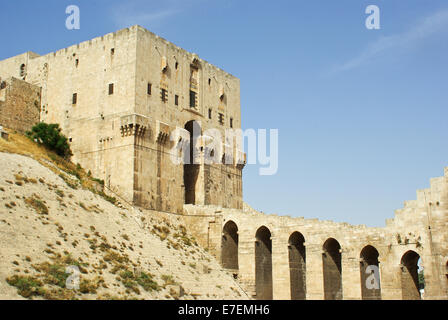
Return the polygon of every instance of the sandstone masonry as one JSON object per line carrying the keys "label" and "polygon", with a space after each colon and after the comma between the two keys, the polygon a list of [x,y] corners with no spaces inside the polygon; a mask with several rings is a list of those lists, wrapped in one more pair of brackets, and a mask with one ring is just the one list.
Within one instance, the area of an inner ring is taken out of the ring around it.
{"label": "sandstone masonry", "polygon": [[[170,160],[173,148],[182,141],[170,141],[170,135],[176,130],[181,134],[189,136],[193,128],[193,121],[197,121],[202,132],[208,129],[218,129],[224,138],[226,128],[241,128],[240,103],[240,83],[238,79],[192,54],[159,37],[139,26],[134,26],[42,56],[29,52],[0,62],[0,76],[20,78],[42,89],[40,120],[49,123],[58,123],[70,141],[75,163],[79,163],[105,182],[107,188],[112,190],[136,205],[155,210],[182,213],[184,203],[207,205],[218,205],[231,208],[242,208],[242,166],[238,164],[243,156],[235,150],[233,164],[206,164],[178,166]],[[204,152],[205,141],[200,140],[197,147]]]}
{"label": "sandstone masonry", "polygon": [[23,133],[31,129],[31,127],[39,122],[40,117],[41,91],[40,87],[32,85],[24,81],[12,77],[3,81],[0,77],[0,125],[4,126],[17,131]]}
{"label": "sandstone masonry", "polygon": [[74,155],[73,159],[105,182],[106,188],[135,206],[167,213],[180,214],[203,247],[207,248],[221,263],[223,268],[234,274],[248,293],[255,299],[420,299],[418,263],[424,268],[425,289],[423,298],[448,299],[448,167],[443,177],[432,179],[429,189],[417,191],[417,200],[405,202],[404,208],[396,211],[395,218],[388,220],[385,228],[371,228],[327,221],[260,214],[242,202],[242,172],[246,156],[238,149],[222,157],[231,157],[231,163],[205,164],[206,136],[201,137],[194,147],[201,151],[198,164],[174,164],[170,158],[180,154],[175,147],[182,145],[196,127],[202,134],[209,129],[218,129],[224,138],[226,129],[241,129],[240,81],[231,75],[139,26],[134,26],[43,56],[30,52],[0,62],[0,77],[7,79],[0,90],[0,125],[25,132],[35,122],[59,123],[70,140]]}

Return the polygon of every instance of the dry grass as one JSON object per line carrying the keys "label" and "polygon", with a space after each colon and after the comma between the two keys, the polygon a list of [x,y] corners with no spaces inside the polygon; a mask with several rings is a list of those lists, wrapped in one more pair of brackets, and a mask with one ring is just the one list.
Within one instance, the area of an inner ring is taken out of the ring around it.
{"label": "dry grass", "polygon": [[38,196],[34,195],[31,197],[27,198],[24,200],[26,204],[34,208],[38,214],[47,215],[48,215],[49,211],[47,206],[44,203],[44,202],[39,199],[38,200]]}
{"label": "dry grass", "polygon": [[[127,209],[113,208],[88,192],[66,188],[66,181],[76,181],[78,189],[91,189],[93,185],[101,186],[103,182],[95,180],[79,166],[70,163],[21,135],[12,133],[9,141],[0,140],[0,152],[15,153],[32,158],[51,171],[44,170],[37,164],[30,162],[23,166],[20,157],[10,157],[4,154],[4,163],[10,163],[15,167],[2,177],[0,192],[2,199],[0,206],[4,212],[0,225],[7,231],[12,227],[16,228],[14,236],[22,241],[11,241],[8,259],[1,265],[2,281],[14,287],[21,296],[30,299],[134,299],[138,298],[153,299],[157,298],[178,299],[184,296],[181,286],[186,290],[185,299],[191,299],[190,290],[212,292],[216,291],[215,282],[208,286],[208,280],[216,276],[216,283],[224,287],[233,280],[217,271],[211,275],[205,275],[201,272],[203,261],[194,240],[183,225],[179,225],[180,218],[176,219],[161,213],[148,212],[141,220],[145,221],[145,229],[137,225]],[[67,266],[78,266],[81,273],[79,290],[70,289],[65,285],[70,273],[65,273]],[[1,292],[0,296],[17,298],[16,290],[8,290],[12,292]],[[23,182],[23,187],[16,187],[15,182]],[[33,239],[28,247],[27,242],[29,237]],[[59,180],[61,174],[68,180]],[[223,292],[220,297],[225,298],[227,293]],[[214,264],[214,270],[220,270]],[[75,259],[69,256],[70,251]]]}
{"label": "dry grass", "polygon": [[[105,194],[103,190],[103,183],[101,180],[91,177],[90,173],[85,171],[80,165],[77,165],[59,156],[55,153],[36,143],[24,135],[5,129],[9,134],[9,140],[0,139],[0,152],[24,155],[34,159],[65,180],[68,185],[74,189],[79,185],[101,196],[115,205],[116,199]],[[25,180],[26,178],[16,174],[16,184],[23,184],[22,180],[25,182],[38,183],[35,180],[31,181]]]}

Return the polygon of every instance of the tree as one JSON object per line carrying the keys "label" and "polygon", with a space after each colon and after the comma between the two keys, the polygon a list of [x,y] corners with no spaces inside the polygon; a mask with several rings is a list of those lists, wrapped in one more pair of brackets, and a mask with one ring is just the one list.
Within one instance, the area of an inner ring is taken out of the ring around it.
{"label": "tree", "polygon": [[71,156],[72,154],[67,138],[61,133],[61,129],[58,124],[47,124],[42,122],[32,127],[32,130],[27,132],[27,136],[41,144],[45,146],[46,148],[55,152],[60,156],[67,158]]}
{"label": "tree", "polygon": [[425,287],[424,271],[422,270],[418,273],[418,277],[419,289],[424,289]]}

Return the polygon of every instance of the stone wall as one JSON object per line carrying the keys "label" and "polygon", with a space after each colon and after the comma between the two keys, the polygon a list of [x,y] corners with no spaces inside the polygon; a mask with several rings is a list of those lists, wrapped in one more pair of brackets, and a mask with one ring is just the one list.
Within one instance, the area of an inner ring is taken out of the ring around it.
{"label": "stone wall", "polygon": [[0,125],[19,132],[24,133],[32,128],[32,126],[39,122],[41,89],[24,81],[12,77],[5,80],[0,78]]}
{"label": "stone wall", "polygon": [[[246,206],[244,210],[226,209],[215,206],[200,206],[186,205],[184,218],[188,226],[201,244],[207,248],[222,262],[230,259],[221,255],[231,252],[223,248],[223,229],[229,222],[236,225],[238,238],[238,271],[233,270],[250,295],[256,298],[267,298],[263,291],[270,285],[263,282],[267,275],[258,275],[257,262],[260,258],[258,251],[260,230],[267,230],[271,233],[272,283],[273,299],[290,299],[298,297],[298,278],[304,279],[306,292],[302,299],[420,299],[420,294],[416,282],[418,258],[424,270],[426,285],[424,295],[425,299],[448,299],[448,279],[447,275],[448,249],[448,169],[443,177],[431,179],[431,188],[417,192],[417,200],[405,202],[405,208],[396,211],[395,219],[389,219],[385,228],[371,228],[327,221],[262,214]],[[291,250],[294,243],[301,243],[304,247],[305,268],[298,268],[297,264],[291,263]],[[374,284],[371,272],[366,269],[370,266],[379,266],[380,288],[368,287],[367,282]],[[293,240],[303,238],[304,242]],[[293,270],[299,273],[291,276]]]}
{"label": "stone wall", "polygon": [[[151,135],[149,139],[141,140],[136,156],[137,165],[135,171],[136,180],[135,195],[136,203],[159,210],[175,212],[182,212],[184,203],[189,201],[198,204],[211,204],[234,208],[242,208],[242,170],[235,165],[206,165],[201,154],[200,165],[193,167],[184,166],[172,163],[171,158],[176,156],[175,148],[178,141],[171,141],[169,135],[176,130],[185,131],[190,121],[196,121],[201,134],[207,135],[207,130],[217,130],[222,138],[221,144],[224,143],[225,130],[230,128],[230,119],[234,128],[241,128],[240,99],[240,82],[237,78],[201,59],[197,55],[186,51],[141,27],[136,26],[135,31],[137,35],[137,64],[135,112],[148,118]],[[192,90],[197,95],[194,108],[190,106],[190,94]],[[225,115],[223,124],[219,123],[218,113]],[[162,90],[166,91],[166,101],[161,100]],[[194,194],[187,194],[190,188]],[[191,168],[191,173],[184,174]],[[186,177],[193,182],[185,181]],[[202,145],[197,148],[206,147]]]}
{"label": "stone wall", "polygon": [[[292,299],[398,299],[419,297],[415,281],[417,255],[425,271],[425,297],[444,299],[448,297],[448,196],[447,169],[444,177],[432,179],[430,189],[418,191],[416,200],[406,202],[404,208],[397,211],[394,219],[388,220],[385,228],[370,228],[326,221],[265,215],[242,205],[242,154],[234,148],[230,164],[206,164],[204,154],[212,150],[206,142],[213,129],[222,135],[219,146],[225,147],[230,142],[224,140],[226,129],[241,129],[240,98],[240,80],[139,26],[134,26],[42,56],[29,52],[0,62],[0,76],[20,78],[27,82],[12,78],[0,92],[0,117],[6,126],[23,132],[40,120],[49,123],[58,123],[70,141],[75,163],[79,163],[96,177],[105,180],[105,187],[138,206],[165,212],[185,213],[185,220],[203,246],[231,268],[250,294],[257,298]],[[179,156],[178,148],[188,140],[195,125],[203,137],[193,143],[200,152],[198,165],[176,164],[171,160]],[[371,280],[370,266],[379,266],[381,287],[372,291],[364,286]],[[237,231],[224,228],[231,220]],[[231,240],[227,245],[222,242],[224,229],[224,236]],[[236,250],[238,258],[231,256]]]}
{"label": "stone wall", "polygon": [[[58,123],[70,141],[74,162],[79,163],[96,177],[105,181],[106,187],[136,205],[155,210],[171,212],[182,212],[186,197],[184,172],[190,168],[172,162],[171,158],[176,155],[177,141],[170,141],[170,135],[178,128],[184,131],[188,122],[197,121],[205,135],[208,129],[216,129],[223,135],[220,143],[224,144],[225,129],[241,128],[239,79],[165,40],[139,26],[134,26],[41,56],[30,52],[0,62],[0,75],[20,77],[42,89],[40,120],[47,123]],[[242,209],[242,167],[235,164],[207,166],[202,160],[192,187],[196,204],[212,204]],[[195,106],[190,105],[191,91],[195,94]],[[201,143],[201,156],[203,160],[205,145]],[[219,123],[219,114],[223,115],[223,122]],[[162,100],[162,90],[167,96]]]}

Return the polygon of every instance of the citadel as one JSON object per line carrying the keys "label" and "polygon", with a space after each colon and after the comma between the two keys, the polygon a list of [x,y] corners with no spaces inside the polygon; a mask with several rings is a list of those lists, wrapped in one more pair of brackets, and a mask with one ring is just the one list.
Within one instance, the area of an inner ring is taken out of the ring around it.
{"label": "citadel", "polygon": [[[212,253],[254,299],[422,299],[418,277],[418,262],[424,269],[424,299],[448,299],[448,167],[442,177],[430,179],[430,188],[417,191],[417,199],[404,202],[404,207],[395,212],[395,217],[387,220],[385,228],[372,228],[328,221],[261,214],[243,203],[242,174],[247,157],[239,146],[241,142],[237,135],[212,144],[205,131],[218,130],[223,138],[228,129],[241,129],[240,81],[235,77],[139,26],[134,26],[42,56],[31,51],[0,62],[0,125],[23,133],[39,122],[58,123],[70,142],[74,163],[78,163],[105,182],[106,191],[118,195],[134,206],[161,212],[180,214],[201,245]],[[185,159],[181,164],[173,162],[172,157]],[[215,161],[206,161],[207,155],[214,155]]]}

